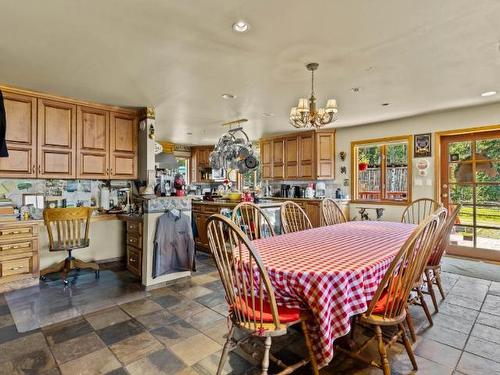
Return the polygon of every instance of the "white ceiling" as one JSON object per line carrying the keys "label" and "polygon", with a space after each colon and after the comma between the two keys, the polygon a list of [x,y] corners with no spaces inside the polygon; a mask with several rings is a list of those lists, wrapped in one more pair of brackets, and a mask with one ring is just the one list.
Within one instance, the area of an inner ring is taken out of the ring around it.
{"label": "white ceiling", "polygon": [[[157,138],[181,143],[200,144],[214,142],[222,132],[220,123],[242,117],[250,119],[246,126],[252,138],[292,129],[287,120],[290,108],[298,99],[310,95],[310,77],[303,65],[312,61],[320,63],[315,86],[319,104],[324,105],[327,98],[337,98],[340,112],[336,127],[369,123],[443,109],[473,105],[500,100],[500,95],[482,99],[480,92],[500,89],[500,0],[339,0],[335,1],[247,0],[0,0],[0,83],[109,104],[135,106],[155,105],[157,109]],[[232,23],[242,18],[252,26],[244,35],[231,30]],[[238,97],[233,100],[222,100],[221,93],[232,93]],[[361,87],[360,93],[351,92],[352,87]],[[262,113],[273,113],[274,117],[264,118]],[[380,106],[388,101],[391,106]]]}

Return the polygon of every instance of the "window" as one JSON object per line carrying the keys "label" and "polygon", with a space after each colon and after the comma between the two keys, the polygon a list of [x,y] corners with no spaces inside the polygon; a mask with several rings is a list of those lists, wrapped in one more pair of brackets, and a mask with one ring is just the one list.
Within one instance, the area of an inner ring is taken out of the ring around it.
{"label": "window", "polygon": [[385,202],[389,203],[396,202],[407,203],[411,201],[411,157],[411,136],[404,137],[392,138],[354,142],[351,144],[353,159],[351,174],[353,183],[353,199],[356,201],[371,202]]}
{"label": "window", "polygon": [[188,162],[189,164],[189,159],[186,157],[177,157],[178,173],[180,173],[184,178],[186,185],[188,185],[190,181],[189,180],[189,167]]}

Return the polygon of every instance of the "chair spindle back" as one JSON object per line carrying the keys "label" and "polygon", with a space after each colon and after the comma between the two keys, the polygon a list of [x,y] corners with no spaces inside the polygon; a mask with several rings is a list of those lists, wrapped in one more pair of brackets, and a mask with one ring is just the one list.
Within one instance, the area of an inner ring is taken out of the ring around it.
{"label": "chair spindle back", "polygon": [[263,238],[271,237],[275,235],[273,227],[268,218],[260,208],[256,204],[249,202],[242,202],[233,209],[232,219],[245,234],[252,240]]}
{"label": "chair spindle back", "polygon": [[80,248],[89,246],[89,236],[90,220],[93,209],[88,207],[76,207],[72,208],[48,208],[43,211],[44,222],[47,228],[49,240],[49,249],[53,251],[68,250],[74,248]]}
{"label": "chair spindle back", "polygon": [[439,234],[437,238],[428,262],[428,265],[432,266],[436,266],[440,264],[443,255],[445,251],[448,244],[449,237],[461,207],[459,203],[448,216],[443,225]]}
{"label": "chair spindle back", "polygon": [[375,313],[386,319],[394,319],[401,315],[406,306],[408,298],[416,280],[420,277],[423,267],[427,261],[436,230],[439,224],[439,218],[435,215],[431,215],[419,225],[407,240],[392,262],[377,290],[367,310],[367,315],[371,315],[379,300],[386,299],[385,308],[383,313]]}
{"label": "chair spindle back", "polygon": [[347,221],[344,213],[336,201],[330,198],[326,198],[322,200],[321,208],[322,214],[325,225],[329,226],[337,224],[344,223]]}
{"label": "chair spindle back", "polygon": [[275,296],[269,277],[258,252],[246,235],[229,219],[219,214],[209,217],[207,227],[210,249],[214,259],[225,290],[226,300],[229,304],[231,317],[234,323],[244,328],[257,332],[263,327],[264,303],[264,297],[268,301],[273,319],[273,325],[275,329],[279,329],[280,323]]}
{"label": "chair spindle back", "polygon": [[295,232],[301,231],[313,228],[309,218],[302,208],[296,203],[291,201],[285,201],[281,206],[280,212],[283,231],[285,234]]}
{"label": "chair spindle back", "polygon": [[401,221],[404,223],[419,224],[429,216],[435,212],[438,208],[440,206],[438,202],[432,199],[426,198],[422,198],[414,201],[409,204],[405,209],[402,216]]}

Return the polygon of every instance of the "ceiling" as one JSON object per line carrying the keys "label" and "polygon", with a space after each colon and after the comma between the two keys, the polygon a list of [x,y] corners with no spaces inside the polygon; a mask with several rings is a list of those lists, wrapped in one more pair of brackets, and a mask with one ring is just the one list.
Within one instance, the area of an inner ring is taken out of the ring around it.
{"label": "ceiling", "polygon": [[[117,105],[136,106],[154,105],[157,109],[157,139],[190,144],[213,143],[223,131],[220,123],[242,117],[250,119],[245,127],[253,140],[262,135],[292,130],[287,120],[291,105],[310,94],[310,77],[304,66],[307,62],[318,62],[320,66],[316,74],[316,92],[319,104],[324,105],[327,98],[336,98],[339,106],[339,117],[334,127],[350,126],[403,117],[437,110],[481,104],[500,100],[500,0],[383,0],[294,1],[286,0],[70,0],[0,0],[0,83],[87,100]],[[244,34],[234,32],[230,26],[241,18],[250,24],[250,30]],[[499,95],[484,99],[479,93],[491,90],[499,91]],[[220,97],[224,92],[238,96],[230,101]],[[264,117],[262,113],[272,113],[273,117]],[[359,86],[359,93],[351,90]]]}

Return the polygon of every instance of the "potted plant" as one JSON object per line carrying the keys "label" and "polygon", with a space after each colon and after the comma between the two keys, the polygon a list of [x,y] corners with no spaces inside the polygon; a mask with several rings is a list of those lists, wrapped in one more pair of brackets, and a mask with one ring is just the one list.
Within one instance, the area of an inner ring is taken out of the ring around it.
{"label": "potted plant", "polygon": [[369,160],[366,154],[362,153],[360,153],[358,157],[358,167],[359,171],[363,171],[367,170],[369,162]]}

